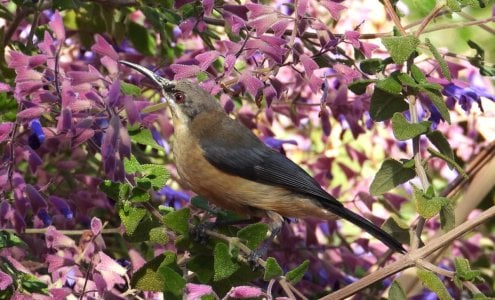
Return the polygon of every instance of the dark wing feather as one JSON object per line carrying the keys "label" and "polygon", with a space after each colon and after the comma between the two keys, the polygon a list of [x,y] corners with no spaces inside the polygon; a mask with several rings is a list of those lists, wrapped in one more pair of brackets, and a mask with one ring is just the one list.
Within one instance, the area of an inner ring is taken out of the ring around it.
{"label": "dark wing feather", "polygon": [[303,169],[283,155],[267,147],[248,129],[230,118],[222,118],[221,122],[203,129],[199,140],[206,159],[214,166],[225,172],[258,182],[284,187],[294,192],[310,196],[328,210],[362,228],[396,251],[403,253],[404,249],[400,243],[387,233],[363,217],[345,208],[343,204],[330,195],[307,173]]}
{"label": "dark wing feather", "polygon": [[235,121],[230,119],[225,119],[223,124],[215,129],[215,134],[207,134],[202,136],[200,140],[200,144],[204,152],[204,156],[211,164],[225,172],[239,176],[250,180],[273,185],[281,186],[297,193],[310,195],[321,201],[324,199],[337,206],[343,205],[322,189],[320,185],[307,173],[303,169],[280,153],[273,150],[265,145],[249,130]]}

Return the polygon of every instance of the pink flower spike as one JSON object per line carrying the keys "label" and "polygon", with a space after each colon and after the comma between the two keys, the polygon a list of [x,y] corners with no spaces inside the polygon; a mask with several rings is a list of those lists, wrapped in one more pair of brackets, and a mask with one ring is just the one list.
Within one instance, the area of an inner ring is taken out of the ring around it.
{"label": "pink flower spike", "polygon": [[297,8],[297,14],[299,17],[303,17],[307,9],[309,2],[309,0],[299,0]]}
{"label": "pink flower spike", "polygon": [[0,143],[4,142],[8,137],[13,127],[13,123],[11,122],[0,123]]}
{"label": "pink flower spike", "polygon": [[174,79],[174,80],[178,80],[186,78],[196,77],[198,73],[201,72],[201,68],[199,66],[195,65],[194,65],[173,64],[170,67],[175,74]]}
{"label": "pink flower spike", "polygon": [[199,61],[199,67],[204,71],[219,57],[220,53],[217,51],[216,51],[212,50],[214,51],[209,51],[199,54],[194,58]]}
{"label": "pink flower spike", "polygon": [[366,58],[371,58],[372,52],[378,48],[380,48],[376,45],[371,43],[365,42],[360,42],[360,49]]}
{"label": "pink flower spike", "polygon": [[99,271],[108,271],[113,272],[121,276],[125,275],[127,273],[127,269],[122,266],[118,263],[112,258],[104,253],[105,252],[99,252],[100,262],[96,265],[95,269]]}
{"label": "pink flower spike", "polygon": [[254,298],[262,296],[264,294],[261,289],[257,287],[245,286],[240,286],[236,287],[233,287],[228,294],[230,298]]}
{"label": "pink flower spike", "polygon": [[315,70],[319,68],[319,67],[315,61],[307,55],[305,54],[303,54],[300,56],[300,60],[305,70],[306,74],[307,77],[311,77],[314,71]]}
{"label": "pink flower spike", "polygon": [[332,1],[330,0],[322,0],[320,3],[329,11],[333,19],[337,20],[340,18],[340,14],[342,10],[346,9],[347,7],[340,4]]}
{"label": "pink flower spike", "polygon": [[203,0],[203,5],[204,13],[206,16],[210,16],[214,7],[215,1],[213,0]]}
{"label": "pink flower spike", "polygon": [[360,46],[360,42],[358,39],[360,35],[360,33],[355,31],[346,31],[344,35],[347,40],[352,44],[354,48],[358,49]]}
{"label": "pink flower spike", "polygon": [[11,91],[13,89],[8,84],[0,82],[0,93],[7,92]]}
{"label": "pink flower spike", "polygon": [[98,235],[101,232],[102,228],[102,222],[99,218],[95,217],[93,217],[91,221],[91,230],[94,236]]}
{"label": "pink flower spike", "polygon": [[30,120],[35,118],[39,118],[45,111],[45,108],[41,107],[31,107],[19,112],[16,116],[20,119]]}
{"label": "pink flower spike", "polygon": [[256,18],[252,19],[248,22],[248,25],[252,27],[256,30],[257,35],[259,36],[263,34],[275,23],[279,20],[278,15],[275,13],[270,13],[272,14],[262,15]]}
{"label": "pink flower spike", "polygon": [[91,50],[101,55],[110,57],[110,58],[114,60],[118,60],[119,57],[117,52],[114,49],[101,35],[97,34],[95,38],[96,43],[91,47]]}
{"label": "pink flower spike", "polygon": [[250,16],[249,17],[250,19],[260,17],[258,16],[269,14],[276,12],[275,9],[270,6],[254,3],[247,3],[246,6],[250,13],[249,12]]}
{"label": "pink flower spike", "polygon": [[48,248],[60,249],[65,248],[75,248],[75,241],[70,238],[56,230],[56,228],[52,226],[49,226],[45,234],[45,240]]}
{"label": "pink flower spike", "polygon": [[13,281],[11,277],[7,274],[1,271],[0,272],[0,290],[4,290],[13,283]]}
{"label": "pink flower spike", "polygon": [[343,81],[347,84],[348,84],[355,80],[360,78],[362,74],[358,72],[358,71],[351,68],[346,65],[338,63],[333,66],[333,69],[343,77]]}
{"label": "pink flower spike", "polygon": [[209,295],[213,294],[213,290],[211,286],[206,285],[202,284],[197,284],[190,283],[186,284],[186,292],[187,296],[186,299],[188,300],[192,300],[199,299],[203,296]]}
{"label": "pink flower spike", "polygon": [[251,75],[248,75],[246,71],[241,76],[240,81],[243,85],[245,88],[251,95],[256,96],[257,93],[259,89],[261,89],[264,85],[262,81],[255,77]]}
{"label": "pink flower spike", "polygon": [[65,38],[65,31],[63,21],[58,11],[56,11],[53,16],[51,22],[50,20],[49,24],[55,35],[58,40],[63,41]]}

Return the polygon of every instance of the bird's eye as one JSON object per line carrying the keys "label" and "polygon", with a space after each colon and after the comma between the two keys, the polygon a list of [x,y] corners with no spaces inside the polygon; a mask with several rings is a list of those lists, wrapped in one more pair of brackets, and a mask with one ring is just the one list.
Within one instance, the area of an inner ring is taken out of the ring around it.
{"label": "bird's eye", "polygon": [[185,102],[185,98],[186,98],[185,94],[182,92],[178,91],[174,93],[175,102],[180,104]]}

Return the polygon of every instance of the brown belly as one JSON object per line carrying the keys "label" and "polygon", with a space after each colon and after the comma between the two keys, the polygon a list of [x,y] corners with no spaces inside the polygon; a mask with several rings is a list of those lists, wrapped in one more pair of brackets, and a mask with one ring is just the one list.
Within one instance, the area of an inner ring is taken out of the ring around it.
{"label": "brown belly", "polygon": [[256,182],[223,172],[210,164],[203,156],[203,151],[191,136],[186,136],[178,125],[175,129],[176,140],[182,141],[173,145],[175,159],[178,172],[181,178],[188,184],[190,189],[217,206],[243,215],[263,217],[266,211],[273,211],[283,216],[300,218],[313,217],[325,219],[334,219],[334,215],[320,207],[315,200],[300,194],[294,193],[284,188]]}

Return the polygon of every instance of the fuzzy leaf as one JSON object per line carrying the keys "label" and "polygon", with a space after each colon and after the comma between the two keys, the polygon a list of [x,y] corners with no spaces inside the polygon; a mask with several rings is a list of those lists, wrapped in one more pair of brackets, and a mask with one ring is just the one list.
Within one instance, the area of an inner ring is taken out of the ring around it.
{"label": "fuzzy leaf", "polygon": [[440,212],[441,228],[446,232],[450,231],[451,230],[455,227],[455,211],[453,205],[450,203],[441,207]]}
{"label": "fuzzy leaf", "polygon": [[140,167],[142,167],[142,172],[150,181],[152,186],[155,190],[158,189],[162,188],[165,184],[169,177],[169,174],[167,170],[163,165],[153,164],[144,164]]}
{"label": "fuzzy leaf", "polygon": [[468,260],[464,258],[455,258],[455,262],[456,276],[460,279],[464,281],[472,281],[476,279],[477,277],[481,275],[481,271],[477,270],[472,270],[470,264]]}
{"label": "fuzzy leaf", "polygon": [[215,245],[214,254],[214,281],[218,281],[229,277],[233,274],[239,269],[239,265],[235,262],[233,260],[229,252],[229,247],[224,243],[220,242]]}
{"label": "fuzzy leaf", "polygon": [[165,282],[164,278],[158,273],[158,269],[166,257],[164,253],[159,255],[148,262],[135,272],[131,279],[131,286],[136,289],[144,291],[149,291],[162,292],[164,288]]}
{"label": "fuzzy leaf", "polygon": [[149,146],[154,149],[161,151],[165,150],[159,145],[157,143],[153,138],[151,132],[148,130],[140,129],[136,129],[134,130],[129,130],[129,137],[130,135],[132,141],[136,143],[144,145]]}
{"label": "fuzzy leaf", "polygon": [[383,60],[375,58],[371,58],[373,59],[369,59],[363,60],[360,64],[360,69],[365,73],[371,75],[373,75],[377,73],[382,71],[384,67]]}
{"label": "fuzzy leaf", "polygon": [[426,135],[427,137],[434,146],[443,154],[453,160],[455,159],[453,150],[452,149],[448,141],[444,135],[440,131],[436,130],[431,132],[430,132]]}
{"label": "fuzzy leaf", "polygon": [[417,271],[417,275],[425,287],[426,287],[432,291],[437,295],[440,300],[448,300],[452,299],[446,288],[443,284],[442,282],[433,272],[418,268]]}
{"label": "fuzzy leaf", "polygon": [[173,294],[178,296],[183,294],[183,290],[185,286],[186,282],[184,278],[171,268],[168,266],[162,263],[157,271],[160,277],[162,277],[164,281],[164,289],[169,292]]}
{"label": "fuzzy leaf", "polygon": [[140,163],[139,163],[134,155],[133,156],[132,154],[130,158],[125,158],[124,161],[124,166],[126,173],[130,173],[130,174],[138,172],[141,172],[142,168]]}
{"label": "fuzzy leaf", "polygon": [[420,84],[424,83],[428,83],[428,82],[425,75],[424,75],[422,70],[414,64],[412,64],[411,67],[411,74],[413,78],[416,82]]}
{"label": "fuzzy leaf", "polygon": [[187,268],[193,272],[195,272],[196,276],[200,283],[208,283],[214,275],[213,268],[214,270],[213,261],[213,257],[204,255],[198,255],[191,259],[187,264]]}
{"label": "fuzzy leaf", "polygon": [[411,35],[401,36],[388,37],[382,38],[382,43],[390,53],[393,60],[396,64],[401,64],[405,62],[409,57],[416,49],[420,42],[418,38]]}
{"label": "fuzzy leaf", "polygon": [[409,123],[406,119],[402,113],[395,113],[392,118],[392,127],[394,135],[397,139],[403,141],[411,139],[427,132],[432,122],[428,121],[423,121],[419,123]]}
{"label": "fuzzy leaf", "polygon": [[406,224],[395,215],[391,215],[391,217],[386,220],[381,227],[383,230],[390,234],[396,239],[403,244],[409,244],[410,242],[410,233],[408,225]]}
{"label": "fuzzy leaf", "polygon": [[375,196],[380,195],[388,191],[398,185],[404,183],[409,180],[416,176],[414,169],[404,167],[400,162],[393,159],[386,159],[383,163],[376,175],[370,187],[370,193]]}
{"label": "fuzzy leaf", "polygon": [[432,217],[439,213],[442,207],[450,204],[450,200],[445,197],[439,197],[435,196],[431,198],[427,195],[421,190],[415,187],[414,188],[414,194],[416,205],[417,210],[419,214],[423,217],[427,219]]}
{"label": "fuzzy leaf", "polygon": [[[431,42],[428,38],[424,41],[426,41],[426,45],[428,46],[434,57],[437,61],[440,67],[441,72],[444,77],[448,80],[450,81],[452,79],[451,76],[450,71],[446,62],[442,56],[440,54],[436,48]],[[456,1],[457,0],[448,0],[447,3],[448,6],[449,2],[453,3],[453,2],[459,5]],[[448,7],[452,9],[450,6]],[[459,9],[460,11],[460,6]]]}
{"label": "fuzzy leaf", "polygon": [[20,246],[22,247],[27,245],[18,237],[18,236],[13,233],[8,232],[4,230],[0,231],[0,249],[7,248],[15,246]]}
{"label": "fuzzy leaf", "polygon": [[188,234],[189,226],[189,225],[188,221],[190,216],[190,212],[188,208],[184,208],[179,210],[172,212],[169,213],[163,217],[164,222],[167,227],[180,234],[184,235]]}
{"label": "fuzzy leaf", "polygon": [[168,241],[168,237],[167,230],[166,228],[161,226],[162,227],[156,227],[151,229],[149,233],[150,237],[150,241],[161,245],[165,245]]}
{"label": "fuzzy leaf", "polygon": [[133,22],[129,22],[128,27],[128,37],[136,50],[137,50],[144,55],[149,56],[155,56],[157,49],[156,40],[148,29],[138,24]]}
{"label": "fuzzy leaf", "polygon": [[126,207],[128,208],[121,207],[118,212],[124,226],[127,234],[132,235],[140,223],[141,221],[147,213],[146,209],[133,207],[132,206],[130,207]]}
{"label": "fuzzy leaf", "polygon": [[238,231],[237,236],[238,237],[246,241],[246,246],[247,246],[251,249],[255,249],[266,237],[268,229],[267,225],[263,223],[255,223],[257,224],[252,224],[245,227]]}
{"label": "fuzzy leaf", "polygon": [[348,88],[354,93],[358,95],[361,95],[365,93],[366,91],[367,86],[372,83],[376,81],[371,79],[366,79],[364,80],[358,80],[353,82],[348,85]]}
{"label": "fuzzy leaf", "polygon": [[276,259],[272,257],[268,257],[266,261],[265,271],[263,279],[266,281],[268,281],[272,279],[280,276],[284,273],[282,269],[276,260]]}
{"label": "fuzzy leaf", "polygon": [[442,159],[448,163],[451,168],[455,168],[458,172],[466,178],[468,178],[468,175],[460,165],[458,165],[456,161],[447,156],[446,156],[440,152],[438,152],[430,148],[427,148],[427,151],[433,156],[438,157]]}
{"label": "fuzzy leaf", "polygon": [[440,113],[443,119],[450,124],[451,122],[450,117],[450,113],[446,104],[440,92],[432,90],[427,90],[423,92],[425,92],[431,100]]}
{"label": "fuzzy leaf", "polygon": [[120,81],[120,87],[121,91],[124,95],[133,96],[140,96],[141,94],[141,89],[137,86],[133,84],[128,83],[124,81]]}
{"label": "fuzzy leaf", "polygon": [[305,260],[304,262],[294,269],[288,272],[287,271],[286,278],[290,283],[295,284],[300,281],[306,272],[309,266],[309,260]]}
{"label": "fuzzy leaf", "polygon": [[388,299],[401,300],[407,300],[407,297],[405,293],[399,283],[395,280],[392,284],[389,291],[388,298]]}

